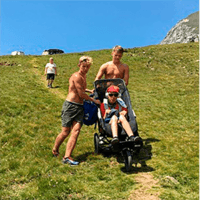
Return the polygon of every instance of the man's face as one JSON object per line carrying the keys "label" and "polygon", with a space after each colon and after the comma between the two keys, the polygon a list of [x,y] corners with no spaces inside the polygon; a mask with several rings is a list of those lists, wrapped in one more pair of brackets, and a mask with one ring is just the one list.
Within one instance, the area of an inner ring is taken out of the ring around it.
{"label": "man's face", "polygon": [[83,61],[82,63],[81,61],[80,69],[82,72],[86,74],[89,70],[91,65],[92,64],[88,64],[87,61]]}
{"label": "man's face", "polygon": [[53,64],[53,59],[50,59],[50,63]]}
{"label": "man's face", "polygon": [[112,54],[113,57],[113,61],[120,61],[122,57],[122,53],[115,51],[113,51]]}

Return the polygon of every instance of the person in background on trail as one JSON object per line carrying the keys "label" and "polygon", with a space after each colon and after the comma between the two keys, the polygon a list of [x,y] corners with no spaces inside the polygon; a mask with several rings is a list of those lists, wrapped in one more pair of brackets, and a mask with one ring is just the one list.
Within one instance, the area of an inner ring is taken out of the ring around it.
{"label": "person in background on trail", "polygon": [[65,165],[65,163],[69,163],[71,165],[77,165],[80,163],[78,162],[73,160],[71,156],[72,152],[75,147],[83,122],[83,118],[84,114],[83,104],[84,100],[88,100],[100,105],[100,101],[90,97],[84,92],[88,89],[86,89],[86,75],[89,70],[91,65],[92,65],[92,58],[87,56],[82,56],[79,60],[79,71],[78,71],[73,74],[72,75],[69,80],[69,91],[66,100],[63,105],[62,113],[61,118],[62,116],[62,129],[61,133],[57,136],[52,152],[54,156],[58,156],[59,154],[59,147],[68,136],[71,131],[71,134],[67,143],[65,154],[62,161]]}
{"label": "person in background on trail", "polygon": [[47,87],[50,88],[52,88],[52,85],[55,78],[55,74],[56,76],[57,74],[56,64],[54,62],[52,56],[49,60],[49,63],[46,64],[45,69],[45,75],[47,75],[47,79],[48,83]]}
{"label": "person in background on trail", "polygon": [[126,117],[128,112],[126,105],[125,104],[123,108],[117,101],[118,96],[119,98],[119,87],[117,86],[111,85],[107,90],[105,95],[108,100],[106,104],[104,100],[103,104],[102,102],[100,108],[102,116],[105,122],[106,132],[111,133],[112,133],[113,138],[111,142],[113,145],[119,142],[118,135],[118,131],[119,127],[118,124],[121,124],[123,128],[126,132],[129,137],[129,140],[132,141],[136,141],[140,139],[138,136],[134,136],[134,134]]}
{"label": "person in background on trail", "polygon": [[127,87],[129,79],[129,66],[125,64],[121,63],[121,61],[120,61],[123,55],[124,50],[123,49],[122,47],[117,45],[118,46],[113,47],[112,52],[112,61],[110,61],[102,65],[99,70],[95,79],[95,81],[101,79],[103,75],[105,75],[105,79],[112,79],[119,78],[124,80]]}

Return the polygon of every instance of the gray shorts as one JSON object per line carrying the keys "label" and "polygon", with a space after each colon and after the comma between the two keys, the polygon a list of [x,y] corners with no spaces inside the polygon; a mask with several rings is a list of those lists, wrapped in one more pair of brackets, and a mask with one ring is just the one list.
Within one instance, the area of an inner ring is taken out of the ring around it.
{"label": "gray shorts", "polygon": [[62,127],[71,127],[73,122],[75,121],[80,123],[81,125],[83,124],[83,120],[84,112],[83,105],[79,105],[71,102],[65,101],[63,105],[61,117],[62,117]]}

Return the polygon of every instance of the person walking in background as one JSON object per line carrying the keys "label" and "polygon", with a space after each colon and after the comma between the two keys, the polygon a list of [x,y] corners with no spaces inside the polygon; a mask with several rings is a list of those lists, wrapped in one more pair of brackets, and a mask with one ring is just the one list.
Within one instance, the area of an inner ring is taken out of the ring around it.
{"label": "person walking in background", "polygon": [[45,75],[47,75],[47,80],[48,84],[47,86],[48,88],[52,88],[52,85],[55,78],[55,75],[57,75],[57,71],[56,64],[54,62],[52,56],[49,60],[49,63],[46,64],[45,69]]}
{"label": "person walking in background", "polygon": [[77,165],[80,163],[78,162],[73,160],[71,156],[72,152],[75,147],[83,122],[84,111],[83,106],[83,101],[86,100],[92,101],[95,103],[100,105],[100,101],[90,97],[85,93],[87,91],[86,86],[86,75],[89,70],[92,63],[92,58],[87,56],[82,56],[79,60],[79,71],[78,71],[73,74],[72,75],[69,80],[69,92],[67,96],[66,100],[63,105],[62,114],[62,129],[61,133],[57,136],[52,152],[54,156],[58,156],[59,154],[59,147],[68,136],[71,133],[70,137],[67,143],[65,154],[63,158],[63,164],[68,163],[71,165]]}
{"label": "person walking in background", "polygon": [[124,50],[123,49],[122,47],[117,45],[118,46],[113,47],[112,52],[112,61],[110,61],[102,65],[99,70],[95,79],[95,81],[101,79],[103,75],[105,75],[105,79],[112,79],[119,78],[124,80],[127,87],[129,79],[129,66],[125,64],[121,63],[121,61],[120,61],[123,55]]}

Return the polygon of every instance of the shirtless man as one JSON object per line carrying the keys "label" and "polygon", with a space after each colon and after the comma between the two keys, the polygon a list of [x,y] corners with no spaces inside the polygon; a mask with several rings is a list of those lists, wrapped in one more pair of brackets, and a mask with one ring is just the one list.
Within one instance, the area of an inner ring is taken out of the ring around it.
{"label": "shirtless man", "polygon": [[102,65],[99,70],[95,79],[95,81],[101,79],[103,75],[105,75],[105,79],[112,79],[119,78],[124,80],[127,87],[128,83],[129,77],[129,66],[120,62],[121,59],[123,55],[123,48],[120,46],[115,46],[112,51],[112,61],[110,61]]}
{"label": "shirtless man", "polygon": [[58,156],[59,154],[59,148],[65,139],[69,134],[71,131],[71,135],[67,143],[65,155],[62,160],[64,164],[68,163],[71,165],[77,165],[80,163],[75,161],[71,158],[71,156],[72,152],[75,147],[83,122],[83,114],[84,116],[83,103],[84,99],[87,100],[92,101],[97,104],[100,104],[100,101],[90,97],[84,92],[88,89],[86,89],[86,75],[92,63],[92,58],[87,56],[83,56],[79,59],[79,63],[78,65],[80,69],[71,76],[69,80],[69,91],[66,100],[63,105],[62,114],[62,129],[61,133],[57,136],[52,152],[54,156]]}

